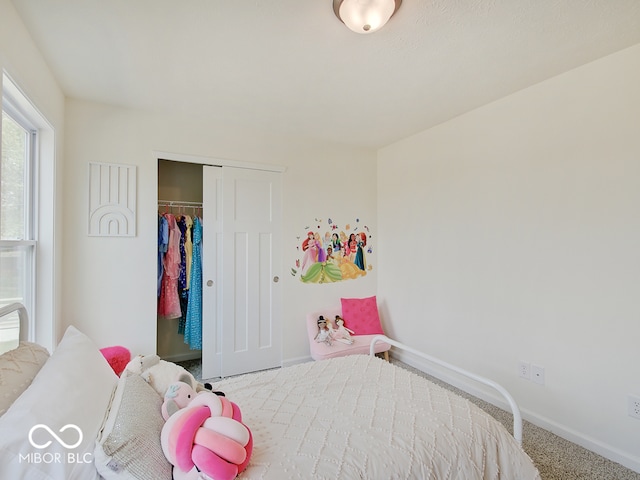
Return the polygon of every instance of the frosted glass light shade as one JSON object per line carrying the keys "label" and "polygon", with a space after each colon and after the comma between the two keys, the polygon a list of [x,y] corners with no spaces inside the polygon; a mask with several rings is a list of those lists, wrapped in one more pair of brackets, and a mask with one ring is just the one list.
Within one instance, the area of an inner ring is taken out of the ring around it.
{"label": "frosted glass light shade", "polygon": [[336,1],[334,1],[334,10],[339,19],[352,31],[363,34],[372,33],[378,30],[385,25],[400,4],[402,0],[342,0],[336,9]]}

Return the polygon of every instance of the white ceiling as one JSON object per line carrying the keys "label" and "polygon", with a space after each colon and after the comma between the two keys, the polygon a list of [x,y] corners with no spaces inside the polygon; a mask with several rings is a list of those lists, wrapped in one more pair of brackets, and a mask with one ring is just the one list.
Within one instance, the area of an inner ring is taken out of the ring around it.
{"label": "white ceiling", "polygon": [[124,106],[173,113],[203,114],[211,119],[272,132],[371,147],[383,146],[558,74],[640,42],[640,0],[404,0],[400,10],[381,31],[367,36],[350,32],[334,15],[331,0],[12,0],[67,96]]}

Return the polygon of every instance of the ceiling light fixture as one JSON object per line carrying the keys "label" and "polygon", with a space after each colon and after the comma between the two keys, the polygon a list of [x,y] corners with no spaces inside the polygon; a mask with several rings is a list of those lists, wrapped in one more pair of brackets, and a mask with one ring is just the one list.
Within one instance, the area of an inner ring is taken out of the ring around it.
{"label": "ceiling light fixture", "polygon": [[398,9],[403,0],[333,0],[333,8],[336,15],[349,29],[357,33],[363,34],[372,33],[382,28]]}

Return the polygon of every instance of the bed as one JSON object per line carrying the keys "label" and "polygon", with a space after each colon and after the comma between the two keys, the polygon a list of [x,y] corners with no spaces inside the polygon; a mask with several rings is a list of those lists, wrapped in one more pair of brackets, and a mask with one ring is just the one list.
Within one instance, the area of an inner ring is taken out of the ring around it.
{"label": "bed", "polygon": [[[381,335],[374,340],[370,355],[353,355],[223,379],[213,385],[242,409],[242,420],[252,431],[254,448],[247,466],[238,478],[365,479],[392,478],[449,479],[540,479],[539,473],[520,445],[522,432],[520,414],[511,396],[494,382],[485,381],[504,395],[514,412],[514,437],[496,420],[465,399],[374,355],[375,342],[386,341],[398,349],[405,346]],[[19,393],[0,416],[0,478],[24,479],[171,479],[171,468],[158,445],[163,420],[159,410],[163,400],[140,376],[127,373],[117,378],[91,339],[71,326],[51,356],[26,341],[0,357],[0,368],[5,368],[8,353],[13,367],[22,362],[32,379],[22,380],[21,393],[2,384],[3,392]]]}

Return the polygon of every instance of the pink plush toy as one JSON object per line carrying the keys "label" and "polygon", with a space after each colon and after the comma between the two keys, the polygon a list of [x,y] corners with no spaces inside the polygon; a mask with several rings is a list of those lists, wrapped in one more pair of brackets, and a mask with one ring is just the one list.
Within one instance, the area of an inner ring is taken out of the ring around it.
{"label": "pink plush toy", "polygon": [[112,368],[116,375],[120,376],[123,371],[131,359],[131,354],[129,350],[125,347],[121,346],[113,346],[99,349],[109,364]]}
{"label": "pink plush toy", "polygon": [[162,408],[162,414],[166,421],[161,433],[161,444],[165,455],[173,467],[173,480],[190,480],[200,478],[200,472],[215,480],[232,480],[247,467],[252,451],[253,441],[250,430],[243,424],[239,407],[228,399],[210,392],[201,392],[196,394],[190,386],[182,382],[178,382],[169,387]]}

